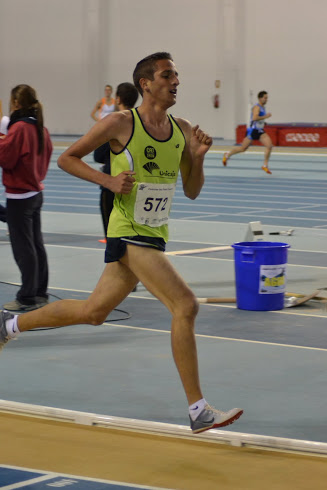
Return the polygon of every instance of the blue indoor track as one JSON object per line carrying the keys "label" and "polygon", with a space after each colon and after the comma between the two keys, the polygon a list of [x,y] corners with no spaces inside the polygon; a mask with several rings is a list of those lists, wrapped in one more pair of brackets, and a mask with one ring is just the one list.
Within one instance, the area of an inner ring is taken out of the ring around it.
{"label": "blue indoor track", "polygon": [[[287,292],[306,294],[327,286],[327,155],[326,150],[280,149],[273,151],[270,166],[273,173],[267,176],[261,169],[263,156],[262,149],[253,149],[230,160],[226,168],[221,165],[222,147],[217,147],[207,156],[205,167],[206,181],[200,196],[194,202],[185,198],[179,181],[172,208],[168,251],[186,251],[184,255],[171,256],[172,262],[199,298],[235,296],[233,251],[188,252],[243,241],[250,221],[261,221],[266,240],[290,243]],[[1,399],[142,420],[188,425],[187,405],[170,350],[170,314],[161,304],[139,284],[137,291],[129,296],[101,327],[81,326],[28,332],[6,346],[1,356]],[[327,442],[326,406],[327,402],[327,312],[325,302],[312,302],[300,307],[266,312],[238,310],[234,304],[201,304],[196,328],[202,388],[209,403],[223,410],[236,406],[244,408],[244,415],[233,426],[232,431]],[[103,269],[104,245],[98,241],[103,235],[99,206],[99,188],[62,172],[56,166],[56,159],[64,149],[57,145],[45,184],[43,216],[43,229],[50,266],[50,293],[56,298],[86,298],[93,289]],[[20,280],[17,267],[13,260],[5,224],[0,224],[1,303],[13,299]],[[269,235],[270,232],[286,230],[295,229],[292,236]],[[93,165],[91,154],[86,160]]]}

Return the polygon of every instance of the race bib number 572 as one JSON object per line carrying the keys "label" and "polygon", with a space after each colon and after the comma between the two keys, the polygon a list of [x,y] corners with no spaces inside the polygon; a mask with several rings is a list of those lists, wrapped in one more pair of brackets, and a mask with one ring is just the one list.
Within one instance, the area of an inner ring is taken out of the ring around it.
{"label": "race bib number 572", "polygon": [[168,221],[170,209],[175,190],[175,184],[155,184],[139,183],[138,186],[134,211],[134,219],[137,223],[150,226],[151,227],[158,227],[167,223]]}

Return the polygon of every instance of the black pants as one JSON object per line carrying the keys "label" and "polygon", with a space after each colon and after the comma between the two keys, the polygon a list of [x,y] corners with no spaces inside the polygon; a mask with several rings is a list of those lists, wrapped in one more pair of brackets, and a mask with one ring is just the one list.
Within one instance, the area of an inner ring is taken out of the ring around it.
{"label": "black pants", "polygon": [[[105,237],[107,236],[107,232],[108,224],[111,212],[113,208],[114,194],[113,192],[106,188],[100,187],[101,190],[100,195],[100,207]],[[108,142],[102,145],[94,151],[94,158],[95,162],[100,163],[104,163],[102,171],[110,175],[110,147]]]}
{"label": "black pants", "polygon": [[43,202],[43,194],[41,192],[34,196],[26,199],[7,199],[7,220],[13,254],[16,262],[20,270],[22,285],[17,294],[17,299],[24,304],[35,304],[37,295],[47,298],[48,274],[48,263],[41,230],[41,209]]}
{"label": "black pants", "polygon": [[113,192],[108,189],[102,188],[101,187],[100,198],[100,206],[103,225],[104,231],[104,235],[106,238],[107,234],[107,231],[110,215],[113,208],[114,194]]}
{"label": "black pants", "polygon": [[0,221],[5,222],[7,222],[7,215],[6,208],[4,206],[0,205]]}

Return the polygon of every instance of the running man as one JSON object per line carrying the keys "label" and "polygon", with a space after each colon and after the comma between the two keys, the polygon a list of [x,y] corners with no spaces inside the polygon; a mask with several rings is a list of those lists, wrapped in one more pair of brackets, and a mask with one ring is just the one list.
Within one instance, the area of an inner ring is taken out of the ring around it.
{"label": "running man", "polygon": [[252,143],[253,140],[259,140],[265,148],[264,157],[264,162],[262,169],[268,174],[272,173],[268,166],[269,160],[273,145],[270,136],[264,132],[265,120],[271,116],[271,113],[267,113],[265,107],[268,100],[268,94],[265,90],[258,93],[258,103],[254,105],[251,111],[251,118],[249,126],[247,128],[246,136],[240,146],[233,147],[231,151],[224,153],[222,161],[223,165],[226,166],[229,159],[234,155],[238,153],[245,152]]}
{"label": "running man", "polygon": [[[200,385],[194,325],[199,306],[193,293],[173,267],[167,256],[163,253],[168,239],[168,217],[179,170],[185,195],[192,200],[198,196],[204,183],[203,163],[205,155],[212,144],[212,138],[197,126],[192,127],[187,120],[167,114],[167,110],[176,103],[179,80],[175,65],[169,53],[162,52],[150,55],[138,62],[133,74],[134,83],[143,98],[140,108],[113,113],[95,124],[86,135],[76,142],[59,157],[58,164],[60,168],[75,176],[108,188],[115,193],[114,207],[110,217],[104,270],[92,294],[85,300],[59,300],[35,311],[15,316],[8,312],[0,312],[0,348],[17,334],[31,329],[84,324],[99,325],[103,323],[110,312],[122,302],[140,281],[157,298],[166,306],[172,315],[171,332],[171,341],[174,360],[188,401],[191,430],[195,433],[231,424],[242,415],[243,410],[236,408],[223,412],[209,406],[203,396]],[[81,159],[107,141],[110,143],[111,175],[98,171],[87,164]]]}

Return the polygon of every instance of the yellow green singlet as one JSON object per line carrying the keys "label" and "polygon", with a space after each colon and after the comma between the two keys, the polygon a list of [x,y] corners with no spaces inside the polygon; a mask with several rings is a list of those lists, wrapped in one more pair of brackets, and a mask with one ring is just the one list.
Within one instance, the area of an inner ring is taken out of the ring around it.
{"label": "yellow green singlet", "polygon": [[135,176],[136,181],[130,194],[115,194],[114,205],[109,222],[107,236],[112,237],[143,236],[163,238],[166,243],[168,239],[168,218],[177,180],[182,153],[185,145],[185,138],[182,131],[172,116],[168,115],[171,126],[171,133],[169,138],[163,141],[153,138],[146,130],[139,115],[137,109],[132,109],[133,125],[132,135],[124,149],[118,153],[114,153],[110,148],[111,175],[116,176],[123,171],[130,170],[136,172]]}

